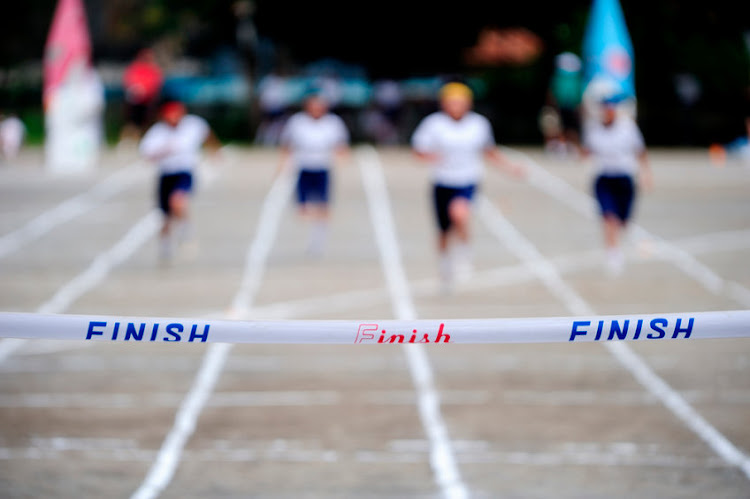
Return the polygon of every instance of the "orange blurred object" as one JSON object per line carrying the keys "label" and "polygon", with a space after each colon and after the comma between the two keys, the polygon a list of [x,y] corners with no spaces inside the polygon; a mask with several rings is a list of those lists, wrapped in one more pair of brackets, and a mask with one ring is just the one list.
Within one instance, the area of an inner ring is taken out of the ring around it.
{"label": "orange blurred object", "polygon": [[712,165],[716,167],[721,167],[725,166],[727,155],[725,148],[719,144],[715,143],[709,147],[709,158]]}
{"label": "orange blurred object", "polygon": [[534,60],[541,54],[543,47],[543,42],[536,34],[524,28],[508,28],[504,29],[488,28],[483,28],[479,33],[476,44],[465,52],[465,62],[470,65],[479,66],[492,66],[505,64],[518,65],[528,64]]}

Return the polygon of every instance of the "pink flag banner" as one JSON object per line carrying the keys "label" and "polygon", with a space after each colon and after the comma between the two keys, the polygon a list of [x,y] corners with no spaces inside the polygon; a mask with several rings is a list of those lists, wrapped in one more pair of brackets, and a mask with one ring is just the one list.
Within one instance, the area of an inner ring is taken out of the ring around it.
{"label": "pink flag banner", "polygon": [[55,172],[64,173],[83,171],[95,167],[102,138],[102,117],[104,105],[103,86],[91,62],[91,44],[83,0],[58,0],[44,52],[44,77],[43,100],[45,115],[45,152],[47,169]]}
{"label": "pink flag banner", "polygon": [[62,84],[74,65],[82,64],[90,67],[91,47],[86,16],[82,0],[59,0],[53,19],[45,48],[44,59],[44,95],[45,103]]}

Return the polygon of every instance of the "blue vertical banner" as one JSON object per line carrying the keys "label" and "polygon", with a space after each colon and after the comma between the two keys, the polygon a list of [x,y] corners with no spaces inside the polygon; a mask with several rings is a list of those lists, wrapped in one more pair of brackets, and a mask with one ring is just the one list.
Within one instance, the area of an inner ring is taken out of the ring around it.
{"label": "blue vertical banner", "polygon": [[587,26],[584,35],[582,51],[584,67],[583,82],[585,87],[595,80],[599,86],[606,85],[611,91],[622,94],[624,97],[635,98],[633,46],[627,28],[623,12],[618,0],[593,0]]}

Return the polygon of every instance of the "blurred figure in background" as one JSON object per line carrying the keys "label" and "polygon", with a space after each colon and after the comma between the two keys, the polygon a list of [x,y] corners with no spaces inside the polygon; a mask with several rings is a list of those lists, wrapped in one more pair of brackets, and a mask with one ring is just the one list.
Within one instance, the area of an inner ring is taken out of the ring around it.
{"label": "blurred figure in background", "polygon": [[296,198],[301,216],[311,221],[312,225],[307,251],[311,255],[316,256],[322,254],[327,236],[329,213],[331,170],[336,156],[349,156],[349,133],[342,119],[329,111],[329,104],[320,93],[311,93],[304,102],[303,110],[290,117],[281,132],[281,155],[279,169],[286,168],[290,161],[298,172],[296,188]]}
{"label": "blurred figure in background", "polygon": [[164,216],[164,221],[160,235],[160,257],[165,260],[172,257],[177,243],[183,241],[188,235],[189,200],[193,189],[193,173],[200,160],[200,152],[205,143],[216,151],[220,148],[220,143],[204,119],[195,115],[188,114],[184,104],[174,101],[163,105],[160,112],[160,120],[147,131],[140,143],[139,150],[141,154],[158,165],[159,175],[157,194],[158,205]]}
{"label": "blurred figure in background", "polygon": [[623,272],[625,261],[620,245],[622,235],[631,216],[633,204],[636,197],[636,178],[641,187],[647,190],[652,188],[652,176],[643,137],[635,121],[626,113],[618,112],[618,106],[623,100],[623,96],[616,94],[601,99],[601,111],[599,120],[586,120],[583,139],[583,153],[585,157],[592,156],[596,175],[594,183],[594,192],[599,205],[603,224],[606,258],[605,263],[607,272],[611,275],[618,275]]}
{"label": "blurred figure in background", "polygon": [[127,67],[123,76],[123,86],[125,94],[125,125],[122,131],[121,139],[137,140],[151,122],[154,116],[164,81],[162,70],[157,63],[153,49],[146,48],[140,51],[133,62]]}
{"label": "blurred figure in background", "polygon": [[[439,231],[438,242],[440,273],[445,289],[449,291],[455,275],[462,277],[471,272],[470,232],[469,228],[472,201],[483,173],[484,159],[518,177],[523,175],[525,169],[507,158],[497,149],[490,122],[483,116],[472,111],[474,93],[464,83],[452,82],[442,86],[439,95],[441,110],[424,118],[416,129],[412,137],[412,146],[417,158],[429,164],[432,168],[434,210]],[[452,254],[450,250],[454,242],[456,247]]]}
{"label": "blurred figure in background", "polygon": [[[578,56],[570,52],[565,52],[558,55],[555,59],[555,68],[548,93],[548,106],[543,110],[542,121],[543,133],[547,125],[549,132],[545,133],[545,148],[549,153],[565,156],[578,154],[580,130],[580,106],[583,92],[581,77],[582,63]],[[554,124],[548,114],[554,112],[559,120]]]}
{"label": "blurred figure in background", "polygon": [[695,74],[684,72],[675,75],[674,79],[675,91],[677,97],[680,104],[680,115],[678,121],[682,136],[681,139],[684,145],[693,145],[695,128],[694,117],[694,113],[695,107],[701,98],[702,92],[702,86],[701,82]]}
{"label": "blurred figure in background", "polygon": [[377,144],[386,145],[394,145],[399,143],[399,134],[401,113],[403,108],[403,93],[398,83],[392,80],[379,80],[373,86],[373,94],[371,104],[360,116],[360,125],[367,139]]}
{"label": "blurred figure in background", "polygon": [[290,102],[290,93],[287,83],[287,79],[277,70],[261,78],[257,88],[258,104],[261,116],[255,139],[256,144],[267,146],[275,146],[279,144],[282,129],[287,118],[287,112]]}
{"label": "blurred figure in background", "polygon": [[255,7],[254,3],[249,0],[238,0],[231,5],[231,9],[236,20],[235,35],[236,44],[241,53],[246,65],[246,70],[250,80],[256,75],[258,39],[258,33],[253,18]]}
{"label": "blurred figure in background", "polygon": [[712,144],[709,149],[710,159],[714,166],[724,166],[729,158],[741,160],[745,165],[750,165],[750,114],[745,119],[745,133],[739,137],[727,144],[723,145],[716,143]]}
{"label": "blurred figure in background", "polygon": [[17,157],[24,140],[26,132],[25,124],[14,114],[4,115],[0,114],[0,150],[5,160],[11,160]]}

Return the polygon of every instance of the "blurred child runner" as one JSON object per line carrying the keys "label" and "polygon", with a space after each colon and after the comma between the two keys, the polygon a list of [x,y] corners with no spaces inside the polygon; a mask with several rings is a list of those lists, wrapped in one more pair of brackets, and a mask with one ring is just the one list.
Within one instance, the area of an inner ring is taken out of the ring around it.
{"label": "blurred child runner", "polygon": [[297,170],[296,199],[301,216],[310,220],[312,225],[307,250],[310,255],[320,255],[323,251],[327,235],[329,216],[331,169],[337,156],[349,157],[349,133],[342,119],[329,111],[328,102],[318,93],[311,93],[304,101],[303,110],[294,114],[286,123],[281,134],[281,154],[279,170],[285,168],[290,161]]}
{"label": "blurred child runner", "polygon": [[148,159],[157,163],[159,170],[159,177],[157,195],[158,206],[165,216],[160,235],[160,256],[166,260],[172,256],[175,244],[174,235],[184,239],[187,235],[189,198],[193,188],[193,173],[199,162],[201,149],[205,143],[209,145],[215,150],[219,149],[220,143],[204,119],[188,113],[184,104],[172,101],[163,105],[160,112],[160,120],[147,131],[140,143],[139,152]]}
{"label": "blurred child runner", "polygon": [[[522,166],[511,161],[497,149],[491,125],[488,119],[472,110],[474,94],[466,84],[451,81],[442,87],[439,94],[441,110],[424,118],[416,129],[412,137],[412,147],[417,157],[432,166],[433,194],[434,208],[439,231],[438,244],[440,272],[444,284],[448,290],[456,274],[462,276],[471,272],[470,236],[469,229],[472,200],[482,177],[485,159],[516,177],[523,176],[524,170]],[[454,242],[455,246],[453,253],[450,247]]]}
{"label": "blurred child runner", "polygon": [[635,180],[636,175],[643,189],[650,189],[652,185],[652,177],[643,137],[634,119],[624,113],[618,112],[618,106],[623,99],[621,95],[612,95],[602,99],[599,119],[589,119],[584,126],[583,143],[583,151],[584,157],[592,156],[595,170],[594,192],[599,205],[602,218],[606,251],[606,270],[612,275],[618,275],[624,271],[624,258],[620,245],[622,234],[631,216],[632,208],[637,192]]}

